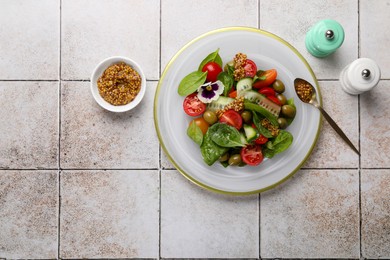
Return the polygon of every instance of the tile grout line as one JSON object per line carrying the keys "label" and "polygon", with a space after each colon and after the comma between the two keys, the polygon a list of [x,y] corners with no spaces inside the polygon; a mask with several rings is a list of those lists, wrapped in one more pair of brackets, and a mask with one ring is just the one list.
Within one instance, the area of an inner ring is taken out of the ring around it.
{"label": "tile grout line", "polygon": [[[361,259],[363,257],[362,250],[362,215],[361,194],[361,154],[359,155],[358,168],[358,174],[359,182],[358,180],[359,185],[358,190],[359,188],[358,207],[359,205],[359,255]],[[361,152],[361,100],[361,95],[358,95],[358,147],[360,154]],[[358,33],[357,31],[358,37],[358,58],[360,58],[361,54],[361,46],[360,21],[360,0],[357,1],[358,22],[357,20],[358,29],[357,27]]]}
{"label": "tile grout line", "polygon": [[61,101],[62,91],[61,93],[62,85],[61,77],[62,71],[62,0],[59,0],[59,12],[60,10],[59,17],[60,21],[59,22],[59,103],[58,101],[59,108],[58,112],[59,110],[58,141],[58,164],[57,162],[58,168],[58,221],[57,225],[58,225],[57,229],[58,234],[57,243],[57,259],[60,259],[60,238],[61,232],[60,228],[61,220],[61,124],[62,126],[61,117]]}
{"label": "tile grout line", "polygon": [[[158,259],[162,259],[161,254],[161,203],[162,183],[162,154],[161,147],[160,143],[158,143],[159,147],[159,197],[159,217],[158,215],[159,220],[158,239]],[[162,55],[161,56],[162,48],[162,0],[160,0],[159,3],[160,7],[159,14],[160,15],[159,20],[159,71],[158,76],[159,74],[159,79],[161,78],[162,70],[162,61],[161,63]]]}

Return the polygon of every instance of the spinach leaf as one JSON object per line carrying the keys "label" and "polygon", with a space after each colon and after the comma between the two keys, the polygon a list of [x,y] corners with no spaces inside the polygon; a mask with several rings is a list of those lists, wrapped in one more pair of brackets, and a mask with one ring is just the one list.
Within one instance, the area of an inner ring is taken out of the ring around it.
{"label": "spinach leaf", "polygon": [[216,144],[211,138],[216,129],[215,125],[218,125],[216,124],[212,125],[214,126],[209,127],[209,128],[205,135],[203,139],[202,145],[200,147],[202,156],[205,163],[211,166],[214,162],[215,162],[224,154],[230,149],[226,147],[222,147]]}
{"label": "spinach leaf", "polygon": [[233,62],[228,62],[226,65],[226,70],[227,74],[231,76],[233,79],[234,77],[234,66]]}
{"label": "spinach leaf", "polygon": [[222,67],[222,60],[218,52],[219,52],[219,47],[215,52],[211,53],[201,62],[199,66],[198,71],[202,71],[202,69],[206,63],[211,62],[215,62]]}
{"label": "spinach leaf", "polygon": [[253,122],[258,130],[259,132],[259,133],[268,138],[272,138],[273,137],[270,131],[266,128],[262,126],[261,121],[261,120],[255,111],[252,112],[253,116]]}
{"label": "spinach leaf", "polygon": [[244,103],[245,109],[250,110],[253,112],[257,112],[263,116],[270,120],[270,121],[273,125],[278,126],[277,117],[275,116],[270,112],[266,109],[256,104],[252,103],[248,101],[244,101]]}
{"label": "spinach leaf", "polygon": [[284,130],[280,130],[278,136],[273,140],[268,141],[264,149],[263,148],[264,156],[271,158],[276,154],[280,153],[284,151],[289,148],[293,141],[293,136],[289,132]]}
{"label": "spinach leaf", "polygon": [[203,135],[202,131],[198,125],[193,121],[192,121],[187,129],[187,134],[193,141],[199,145],[201,145],[203,141]]}
{"label": "spinach leaf", "polygon": [[207,72],[195,71],[186,76],[182,79],[179,85],[178,92],[178,94],[182,96],[186,96],[196,91],[199,87],[201,85],[205,82],[207,76]]}
{"label": "spinach leaf", "polygon": [[212,141],[213,141],[218,145],[224,147],[241,147],[245,145],[241,142],[241,135],[239,131],[236,128],[226,124],[222,123],[218,123],[213,125],[214,129],[214,131],[211,136]]}
{"label": "spinach leaf", "polygon": [[225,72],[221,72],[217,77],[217,79],[221,81],[225,87],[223,93],[224,96],[228,96],[228,94],[233,86],[234,82],[234,81],[233,77],[229,75],[229,74]]}

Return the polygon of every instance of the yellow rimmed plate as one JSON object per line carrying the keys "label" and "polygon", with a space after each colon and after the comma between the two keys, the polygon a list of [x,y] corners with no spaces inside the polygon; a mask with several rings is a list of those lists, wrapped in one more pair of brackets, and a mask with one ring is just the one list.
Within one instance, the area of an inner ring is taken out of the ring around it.
{"label": "yellow rimmed plate", "polygon": [[[196,184],[212,191],[237,195],[258,193],[274,187],[292,176],[301,166],[309,156],[316,143],[320,131],[321,118],[318,110],[301,102],[295,93],[293,83],[295,77],[304,78],[314,85],[318,93],[318,97],[321,103],[321,96],[317,80],[312,70],[307,62],[299,52],[287,42],[275,35],[259,29],[244,27],[230,27],[211,31],[198,37],[187,44],[174,56],[165,68],[157,87],[154,103],[154,121],[159,140],[165,153],[171,162],[181,174]],[[286,86],[285,96],[289,98],[293,97],[297,108],[297,114],[293,122],[287,130],[294,136],[294,140],[289,149],[271,159],[266,159],[259,166],[231,167],[225,168],[218,162],[211,166],[206,165],[203,161],[199,146],[190,139],[185,132],[192,118],[185,114],[182,105],[184,98],[177,94],[178,85],[184,76],[197,69],[201,61],[209,54],[218,49],[224,64],[232,59],[236,53],[240,52],[244,53],[257,64],[258,68],[264,70],[274,68],[278,71],[278,78],[284,82]]]}

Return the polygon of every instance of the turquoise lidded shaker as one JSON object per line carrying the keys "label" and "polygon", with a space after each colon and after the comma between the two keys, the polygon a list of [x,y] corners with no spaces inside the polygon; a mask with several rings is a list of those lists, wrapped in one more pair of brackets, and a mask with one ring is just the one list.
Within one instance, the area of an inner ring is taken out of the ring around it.
{"label": "turquoise lidded shaker", "polygon": [[343,28],[336,20],[326,19],[321,21],[316,24],[307,32],[305,40],[306,47],[309,52],[314,56],[320,58],[325,57],[336,51],[342,44],[344,40],[344,32]]}

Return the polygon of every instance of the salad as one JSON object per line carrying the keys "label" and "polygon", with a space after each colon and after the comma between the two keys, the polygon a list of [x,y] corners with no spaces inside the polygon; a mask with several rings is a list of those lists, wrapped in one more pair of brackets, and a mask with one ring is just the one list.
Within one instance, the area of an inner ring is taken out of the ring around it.
{"label": "salad", "polygon": [[197,70],[189,74],[182,79],[178,88],[178,94],[184,97],[183,105],[184,113],[193,118],[187,129],[187,134],[193,141],[199,145],[204,162],[210,166],[218,161],[225,167],[231,166],[258,165],[263,161],[264,157],[271,158],[289,148],[293,141],[293,136],[286,129],[292,122],[297,111],[292,98],[288,99],[284,94],[285,84],[278,78],[276,69],[259,70],[255,62],[248,58],[246,54],[238,53],[228,62],[224,66],[218,50],[209,54],[200,64]]}

